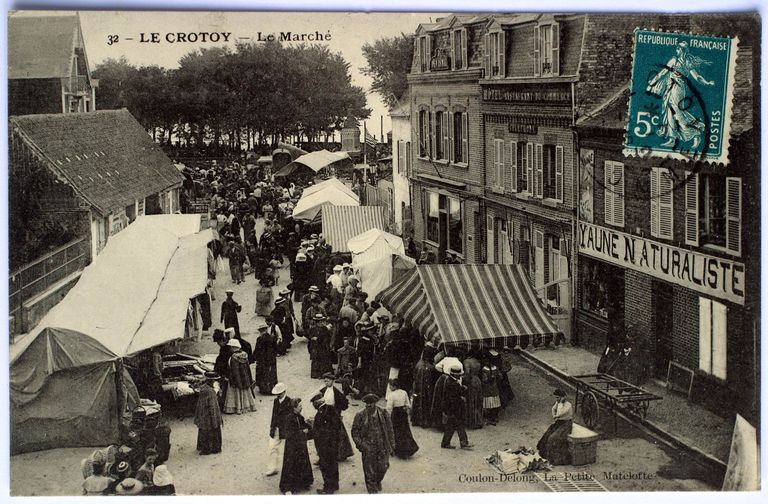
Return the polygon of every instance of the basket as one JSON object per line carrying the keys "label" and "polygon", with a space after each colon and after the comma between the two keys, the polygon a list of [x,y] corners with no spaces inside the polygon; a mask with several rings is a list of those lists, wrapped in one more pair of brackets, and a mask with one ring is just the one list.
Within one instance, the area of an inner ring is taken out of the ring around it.
{"label": "basket", "polygon": [[142,400],[142,403],[133,410],[130,425],[130,429],[136,431],[149,430],[153,430],[159,425],[162,415],[160,406],[155,402]]}
{"label": "basket", "polygon": [[597,442],[600,436],[596,433],[588,429],[577,424],[573,425],[572,433],[568,435],[569,450],[572,458],[572,465],[577,466],[592,464],[596,462],[597,450]]}

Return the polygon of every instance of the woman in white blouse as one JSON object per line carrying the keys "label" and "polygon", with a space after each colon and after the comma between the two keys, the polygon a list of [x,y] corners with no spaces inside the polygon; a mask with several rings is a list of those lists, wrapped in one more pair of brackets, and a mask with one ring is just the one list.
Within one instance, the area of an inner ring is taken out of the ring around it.
{"label": "woman in white blouse", "polygon": [[389,388],[390,392],[387,397],[387,411],[390,415],[395,436],[395,455],[403,459],[408,458],[418,451],[419,447],[413,438],[411,433],[409,421],[409,416],[411,408],[411,403],[407,393],[399,386],[397,379],[393,379],[389,381]]}

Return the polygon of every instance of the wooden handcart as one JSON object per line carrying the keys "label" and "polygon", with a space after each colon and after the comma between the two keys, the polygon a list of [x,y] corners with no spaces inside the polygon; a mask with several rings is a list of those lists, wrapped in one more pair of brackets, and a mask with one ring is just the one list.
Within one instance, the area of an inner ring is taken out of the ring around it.
{"label": "wooden handcart", "polygon": [[651,393],[635,385],[607,374],[601,373],[586,375],[574,376],[577,391],[575,408],[578,412],[580,407],[582,419],[586,426],[592,429],[599,423],[601,408],[605,408],[611,411],[614,421],[614,433],[617,427],[616,410],[645,419],[651,402],[663,399],[662,397]]}

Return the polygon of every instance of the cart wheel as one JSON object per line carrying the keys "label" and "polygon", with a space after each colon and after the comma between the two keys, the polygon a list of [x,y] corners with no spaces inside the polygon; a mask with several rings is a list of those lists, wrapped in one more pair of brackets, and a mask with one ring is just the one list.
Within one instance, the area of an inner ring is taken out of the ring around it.
{"label": "cart wheel", "polygon": [[587,392],[582,396],[581,409],[581,415],[584,422],[588,428],[593,429],[597,424],[599,420],[599,406],[597,398],[593,392]]}

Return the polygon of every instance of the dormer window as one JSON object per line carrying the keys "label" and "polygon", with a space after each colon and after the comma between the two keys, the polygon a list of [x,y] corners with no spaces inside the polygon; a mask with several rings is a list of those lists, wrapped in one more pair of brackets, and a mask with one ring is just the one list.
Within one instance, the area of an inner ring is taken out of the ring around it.
{"label": "dormer window", "polygon": [[505,41],[504,32],[499,29],[485,34],[485,41],[486,53],[485,58],[486,74],[486,78],[504,78],[506,73],[505,70]]}
{"label": "dormer window", "polygon": [[451,36],[451,55],[452,67],[454,70],[458,70],[467,68],[467,38],[466,29],[462,28],[453,30]]}
{"label": "dormer window", "polygon": [[429,36],[420,36],[418,40],[418,48],[419,64],[420,72],[427,72],[429,71],[431,55],[431,41]]}
{"label": "dormer window", "polygon": [[536,26],[534,30],[534,75],[543,77],[552,76],[556,76],[560,74],[559,48],[559,23],[552,23]]}

